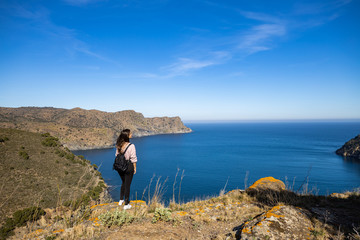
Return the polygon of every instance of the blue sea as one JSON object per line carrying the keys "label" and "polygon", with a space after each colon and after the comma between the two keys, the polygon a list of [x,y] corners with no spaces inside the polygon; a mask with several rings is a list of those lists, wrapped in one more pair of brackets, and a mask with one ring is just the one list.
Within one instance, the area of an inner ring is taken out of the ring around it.
{"label": "blue sea", "polygon": [[[163,185],[164,201],[172,199],[174,194],[176,201],[179,201],[179,189],[181,202],[205,198],[218,195],[221,190],[243,189],[262,177],[272,176],[286,182],[289,187],[296,191],[301,191],[305,188],[314,194],[323,195],[355,189],[360,187],[360,162],[349,160],[336,155],[335,151],[346,142],[360,133],[360,122],[264,122],[248,123],[186,123],[194,132],[186,134],[159,135],[132,139],[131,142],[135,144],[138,158],[137,171],[131,186],[131,199],[147,199],[150,185],[150,194],[154,191],[156,180]],[[114,200],[118,201],[121,182],[118,172],[111,170],[115,155],[115,149],[100,149],[96,150],[73,151],[75,154],[84,156],[94,164],[98,165],[104,179],[110,187],[110,193]],[[178,171],[177,180],[174,188],[174,180]]]}

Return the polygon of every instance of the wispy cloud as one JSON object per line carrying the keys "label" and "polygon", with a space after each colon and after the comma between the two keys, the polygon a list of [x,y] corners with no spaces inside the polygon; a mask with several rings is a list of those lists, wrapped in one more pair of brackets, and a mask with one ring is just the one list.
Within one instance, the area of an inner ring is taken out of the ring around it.
{"label": "wispy cloud", "polygon": [[251,28],[249,31],[240,37],[240,42],[237,48],[246,51],[249,55],[254,53],[271,49],[274,39],[283,36],[287,33],[285,24],[261,24]]}
{"label": "wispy cloud", "polygon": [[224,51],[217,51],[209,53],[207,57],[205,58],[200,59],[188,58],[179,58],[173,63],[167,66],[161,68],[168,73],[165,77],[173,77],[177,76],[186,75],[190,72],[195,71],[193,70],[198,70],[215,65],[217,65],[223,63],[228,59],[232,57],[231,56],[228,52]]}
{"label": "wispy cloud", "polygon": [[27,27],[50,38],[64,48],[64,50],[70,54],[70,55],[81,54],[103,61],[109,62],[114,64],[118,64],[117,62],[110,59],[100,54],[93,51],[86,42],[81,40],[76,36],[78,35],[76,30],[59,25],[56,24],[51,20],[50,13],[46,8],[39,6],[35,10],[30,7],[26,7],[23,5],[15,4],[13,5],[5,6],[11,16],[19,18],[27,19]]}

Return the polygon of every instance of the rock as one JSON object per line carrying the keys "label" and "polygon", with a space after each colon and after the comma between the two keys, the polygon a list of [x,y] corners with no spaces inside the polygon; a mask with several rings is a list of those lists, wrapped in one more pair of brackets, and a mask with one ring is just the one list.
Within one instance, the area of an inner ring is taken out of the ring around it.
{"label": "rock", "polygon": [[280,180],[276,179],[272,177],[266,177],[258,180],[252,185],[247,189],[247,191],[256,190],[269,190],[278,191],[285,190],[285,184]]}
{"label": "rock", "polygon": [[343,146],[336,151],[336,154],[343,156],[343,157],[347,157],[355,159],[360,160],[360,135],[359,135],[345,143]]}
{"label": "rock", "polygon": [[264,213],[250,221],[244,223],[241,229],[236,234],[238,238],[246,240],[247,239],[272,239],[276,240],[281,239],[310,239],[312,227],[312,224],[308,217],[309,213],[305,210],[291,206],[281,205],[277,205],[270,210]]}

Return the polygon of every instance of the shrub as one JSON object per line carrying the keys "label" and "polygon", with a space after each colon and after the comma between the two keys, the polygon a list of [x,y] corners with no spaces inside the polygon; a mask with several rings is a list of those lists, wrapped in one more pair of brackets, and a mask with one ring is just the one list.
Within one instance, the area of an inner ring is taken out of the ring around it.
{"label": "shrub", "polygon": [[74,161],[75,155],[72,153],[68,153],[67,152],[66,157],[68,160]]}
{"label": "shrub", "polygon": [[166,222],[171,221],[173,220],[171,214],[171,210],[168,208],[156,208],[154,214],[153,219],[152,217],[152,222],[155,223],[158,221],[164,221]]}
{"label": "shrub", "polygon": [[95,164],[91,165],[95,168],[93,169],[98,169],[98,166]]}
{"label": "shrub", "polygon": [[13,235],[13,230],[17,227],[25,226],[28,221],[35,221],[39,219],[42,215],[45,215],[45,211],[38,207],[31,207],[21,210],[19,210],[14,213],[12,218],[8,218],[5,220],[5,224],[1,227],[0,232],[0,239],[5,239],[10,236]]}
{"label": "shrub", "polygon": [[29,159],[29,155],[24,151],[19,151],[19,156],[20,156],[26,160]]}
{"label": "shrub", "polygon": [[49,136],[50,137],[46,137],[45,140],[42,141],[42,145],[49,147],[54,147],[58,146],[59,140],[59,139],[55,137]]}
{"label": "shrub", "polygon": [[43,137],[50,137],[51,136],[50,133],[46,132],[48,133],[44,133],[40,135]]}
{"label": "shrub", "polygon": [[9,138],[7,137],[0,137],[0,142],[5,142],[9,140]]}
{"label": "shrub", "polygon": [[17,227],[23,226],[25,225],[27,221],[35,221],[39,219],[42,215],[45,215],[45,211],[38,207],[32,207],[17,211],[13,214],[13,220]]}
{"label": "shrub", "polygon": [[134,216],[130,215],[129,213],[124,210],[123,211],[115,210],[117,211],[109,212],[109,211],[105,213],[100,215],[99,218],[105,225],[110,226],[114,226],[112,225],[119,226],[120,226],[126,223],[130,223],[134,220]]}

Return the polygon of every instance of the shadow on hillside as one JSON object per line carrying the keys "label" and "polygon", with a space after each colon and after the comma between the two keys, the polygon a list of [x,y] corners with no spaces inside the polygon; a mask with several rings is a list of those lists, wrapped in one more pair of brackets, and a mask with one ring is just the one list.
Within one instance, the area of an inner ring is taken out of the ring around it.
{"label": "shadow on hillside", "polygon": [[257,190],[247,189],[247,194],[257,199],[258,202],[267,206],[272,207],[280,203],[284,203],[284,204],[307,209],[311,214],[310,218],[315,218],[322,222],[332,226],[335,231],[339,229],[346,234],[354,231],[354,228],[360,227],[360,194],[355,192],[353,193],[339,194],[336,196],[325,196],[305,195],[297,194],[293,192],[285,190],[280,191],[276,191],[268,189],[264,190]]}

